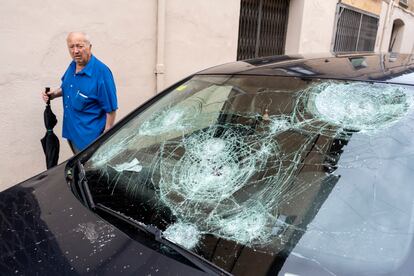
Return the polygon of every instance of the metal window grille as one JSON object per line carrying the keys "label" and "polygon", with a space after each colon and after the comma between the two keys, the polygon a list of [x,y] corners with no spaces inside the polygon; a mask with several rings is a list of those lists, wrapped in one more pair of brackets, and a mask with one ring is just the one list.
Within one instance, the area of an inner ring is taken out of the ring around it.
{"label": "metal window grille", "polygon": [[260,57],[283,54],[284,52],[288,16],[289,0],[241,0],[241,4],[239,28],[238,48],[237,59],[239,60]]}
{"label": "metal window grille", "polygon": [[359,12],[339,5],[339,7],[337,15],[335,41],[333,49],[334,52],[346,52],[365,51],[369,52],[374,51],[379,19],[376,17]]}

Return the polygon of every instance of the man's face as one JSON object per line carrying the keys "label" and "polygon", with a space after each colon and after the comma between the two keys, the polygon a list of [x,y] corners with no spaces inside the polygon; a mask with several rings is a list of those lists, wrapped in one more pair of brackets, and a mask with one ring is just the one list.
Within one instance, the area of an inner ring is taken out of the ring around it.
{"label": "man's face", "polygon": [[67,42],[67,44],[69,52],[72,58],[76,63],[77,65],[84,66],[87,64],[91,56],[91,47],[92,45],[85,39],[84,35],[75,33],[68,35]]}

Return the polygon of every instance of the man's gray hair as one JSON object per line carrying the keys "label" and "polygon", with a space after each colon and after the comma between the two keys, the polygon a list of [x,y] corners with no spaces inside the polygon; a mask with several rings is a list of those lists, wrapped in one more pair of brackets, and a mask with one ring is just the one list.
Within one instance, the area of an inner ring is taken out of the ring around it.
{"label": "man's gray hair", "polygon": [[90,37],[87,33],[80,31],[73,31],[69,33],[67,37],[67,41],[69,37],[73,34],[80,34],[84,37],[84,41],[88,44],[90,45],[91,43]]}

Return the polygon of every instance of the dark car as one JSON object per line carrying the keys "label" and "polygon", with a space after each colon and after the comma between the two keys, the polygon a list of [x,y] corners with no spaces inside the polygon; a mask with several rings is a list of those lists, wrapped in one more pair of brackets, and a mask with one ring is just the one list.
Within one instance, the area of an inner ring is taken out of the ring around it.
{"label": "dark car", "polygon": [[242,61],[211,68],[191,76],[153,98],[130,114],[81,153],[64,163],[0,193],[0,275],[226,275],[414,275],[414,57],[410,55],[377,54],[328,57],[281,56]]}

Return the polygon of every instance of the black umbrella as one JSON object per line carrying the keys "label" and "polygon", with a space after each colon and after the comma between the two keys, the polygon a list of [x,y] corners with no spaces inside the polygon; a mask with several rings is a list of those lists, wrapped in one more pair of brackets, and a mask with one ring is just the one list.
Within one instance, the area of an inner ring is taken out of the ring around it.
{"label": "black umbrella", "polygon": [[[44,121],[46,129],[47,130],[45,136],[41,140],[41,142],[46,159],[46,163],[47,169],[51,168],[57,165],[59,156],[59,152],[60,146],[58,137],[54,134],[53,129],[57,122],[56,115],[52,112],[50,104],[50,99],[48,99],[46,107],[44,113]],[[46,92],[50,92],[50,88],[46,87]]]}

